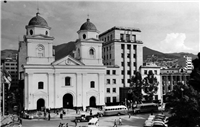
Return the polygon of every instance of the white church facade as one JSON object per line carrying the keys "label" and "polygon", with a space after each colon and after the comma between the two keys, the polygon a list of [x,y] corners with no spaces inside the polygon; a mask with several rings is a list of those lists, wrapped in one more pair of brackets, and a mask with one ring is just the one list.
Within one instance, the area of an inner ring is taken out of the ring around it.
{"label": "white church facade", "polygon": [[[26,27],[26,35],[24,35],[24,40],[19,42],[18,57],[18,65],[19,79],[24,81],[24,97],[23,104],[24,110],[39,110],[43,107],[54,109],[65,108],[83,109],[84,110],[88,107],[100,107],[109,104],[116,104],[126,100],[125,96],[120,100],[120,88],[130,87],[132,77],[136,71],[138,71],[143,62],[143,44],[140,38],[140,30],[130,28],[114,27],[99,35],[99,32],[94,24],[89,19],[84,23],[83,23],[78,31],[78,39],[73,43],[74,49],[67,53],[69,51],[62,50],[61,54],[55,52],[53,45],[54,37],[50,36],[51,29],[45,19],[40,16],[36,12],[36,16],[31,19]],[[161,95],[157,98],[161,99]]]}
{"label": "white church facade", "polygon": [[50,108],[82,108],[84,109],[88,106],[101,106],[105,105],[104,97],[106,68],[102,62],[102,43],[104,43],[97,38],[99,33],[94,25],[88,20],[83,24],[78,32],[79,39],[75,42],[76,48],[74,53],[74,57],[68,55],[56,60],[53,54],[53,42],[54,38],[50,36],[50,28],[45,20],[37,14],[31,19],[26,27],[26,35],[24,35],[24,41],[19,43],[19,72],[23,72],[24,76],[24,110],[39,110],[43,107]]}

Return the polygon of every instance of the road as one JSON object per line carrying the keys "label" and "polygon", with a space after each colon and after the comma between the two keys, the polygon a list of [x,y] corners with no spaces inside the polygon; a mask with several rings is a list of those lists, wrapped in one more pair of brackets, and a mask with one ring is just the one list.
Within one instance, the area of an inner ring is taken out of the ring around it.
{"label": "road", "polygon": [[[99,127],[113,127],[114,123],[115,118],[116,119],[118,120],[121,116],[122,122],[123,124],[118,127],[143,127],[143,124],[144,122],[147,118],[149,114],[140,114],[136,115],[132,115],[130,119],[128,115],[115,116],[103,117],[99,118]],[[58,127],[58,126],[60,122],[64,123],[68,123],[69,127],[73,127],[76,125],[71,121],[75,118],[73,117],[69,117],[66,119],[62,120],[62,121],[57,119],[53,119],[49,121],[43,120],[36,120],[38,119],[30,120],[23,120],[22,126],[25,127]],[[80,124],[79,122],[77,127],[86,127],[88,123],[86,122],[81,122]]]}

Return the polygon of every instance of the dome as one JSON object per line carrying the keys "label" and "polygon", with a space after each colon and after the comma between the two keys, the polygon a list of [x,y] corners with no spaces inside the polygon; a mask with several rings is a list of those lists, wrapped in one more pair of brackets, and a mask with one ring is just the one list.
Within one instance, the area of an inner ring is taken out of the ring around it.
{"label": "dome", "polygon": [[96,27],[92,22],[91,24],[90,19],[86,19],[88,20],[80,27],[80,30],[88,30],[97,31]]}
{"label": "dome", "polygon": [[34,25],[43,26],[48,27],[48,25],[45,19],[41,17],[38,15],[40,13],[36,13],[36,16],[31,19],[28,24],[29,26]]}

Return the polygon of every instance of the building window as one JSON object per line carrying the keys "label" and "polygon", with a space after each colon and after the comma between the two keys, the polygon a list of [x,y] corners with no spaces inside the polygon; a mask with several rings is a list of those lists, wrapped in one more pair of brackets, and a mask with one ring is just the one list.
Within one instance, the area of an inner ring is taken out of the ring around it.
{"label": "building window", "polygon": [[121,72],[122,76],[124,74],[124,70],[122,70]]}
{"label": "building window", "polygon": [[94,58],[95,54],[95,52],[93,48],[92,48],[89,50],[90,58]]}
{"label": "building window", "polygon": [[136,39],[136,35],[132,35],[132,39],[135,43]]}
{"label": "building window", "polygon": [[130,66],[130,62],[127,62],[127,65]]}
{"label": "building window", "polygon": [[113,75],[116,75],[116,70],[112,70]]}
{"label": "building window", "polygon": [[121,66],[124,66],[124,62],[121,62]]}
{"label": "building window", "polygon": [[136,50],[136,45],[135,46],[134,44],[133,49]]}
{"label": "building window", "polygon": [[42,82],[38,82],[38,89],[43,89],[44,85],[44,83]]}
{"label": "building window", "polygon": [[70,86],[70,82],[71,78],[69,77],[65,77],[65,86]]}
{"label": "building window", "polygon": [[136,66],[136,62],[133,62],[133,66]]}
{"label": "building window", "polygon": [[130,83],[130,79],[127,79],[127,82]]}
{"label": "building window", "polygon": [[107,79],[107,84],[110,84],[110,79]]}
{"label": "building window", "polygon": [[116,88],[113,88],[113,93],[116,93]]}
{"label": "building window", "polygon": [[116,79],[113,79],[113,84],[116,84]]}
{"label": "building window", "polygon": [[131,45],[127,45],[127,49],[131,50],[129,49],[131,49]]}
{"label": "building window", "polygon": [[110,97],[108,97],[106,99],[108,104],[109,102],[110,104]]}
{"label": "building window", "polygon": [[90,87],[93,88],[95,88],[95,82],[93,81],[90,82]]}
{"label": "building window", "polygon": [[107,93],[110,93],[110,88],[107,88]]}
{"label": "building window", "polygon": [[116,97],[113,97],[113,103],[117,102],[116,99]]}
{"label": "building window", "polygon": [[127,54],[127,58],[130,58],[130,54]]}
{"label": "building window", "polygon": [[124,34],[120,34],[120,40],[123,41],[124,41]]}
{"label": "building window", "polygon": [[124,44],[121,44],[121,49],[124,49]]}
{"label": "building window", "polygon": [[130,34],[126,34],[126,40],[129,41],[130,41]]}
{"label": "building window", "polygon": [[38,57],[44,57],[45,50],[43,45],[39,44],[37,47],[37,51]]}
{"label": "building window", "polygon": [[124,84],[124,79],[122,79],[122,83]]}
{"label": "building window", "polygon": [[110,55],[110,60],[111,58],[111,53]]}
{"label": "building window", "polygon": [[127,74],[130,75],[130,70],[129,71],[128,69]]}
{"label": "building window", "polygon": [[86,39],[86,34],[83,34],[83,39]]}
{"label": "building window", "polygon": [[121,57],[124,58],[124,54],[122,53],[121,52]]}
{"label": "building window", "polygon": [[133,58],[136,58],[136,54],[133,54]]}
{"label": "building window", "polygon": [[110,75],[110,70],[105,71],[107,72],[107,75]]}
{"label": "building window", "polygon": [[147,70],[144,70],[144,74],[148,75],[147,74]]}
{"label": "building window", "polygon": [[157,70],[154,70],[154,74],[157,75]]}

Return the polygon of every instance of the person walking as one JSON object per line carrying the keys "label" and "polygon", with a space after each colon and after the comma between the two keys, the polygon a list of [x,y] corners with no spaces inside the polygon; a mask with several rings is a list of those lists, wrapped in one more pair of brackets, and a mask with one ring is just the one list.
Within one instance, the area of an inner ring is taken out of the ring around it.
{"label": "person walking", "polygon": [[63,119],[63,115],[61,111],[60,113],[60,119],[62,120]]}
{"label": "person walking", "polygon": [[131,115],[129,112],[129,117],[130,119]]}
{"label": "person walking", "polygon": [[119,118],[119,125],[122,125],[122,120],[123,119]]}
{"label": "person walking", "polygon": [[51,118],[50,113],[49,111],[48,116],[48,120],[49,122]]}
{"label": "person walking", "polygon": [[117,127],[117,122],[115,118],[114,125],[113,127]]}
{"label": "person walking", "polygon": [[74,123],[75,121],[75,127],[77,127],[77,120],[75,119]]}
{"label": "person walking", "polygon": [[65,127],[68,127],[68,123],[67,122]]}

